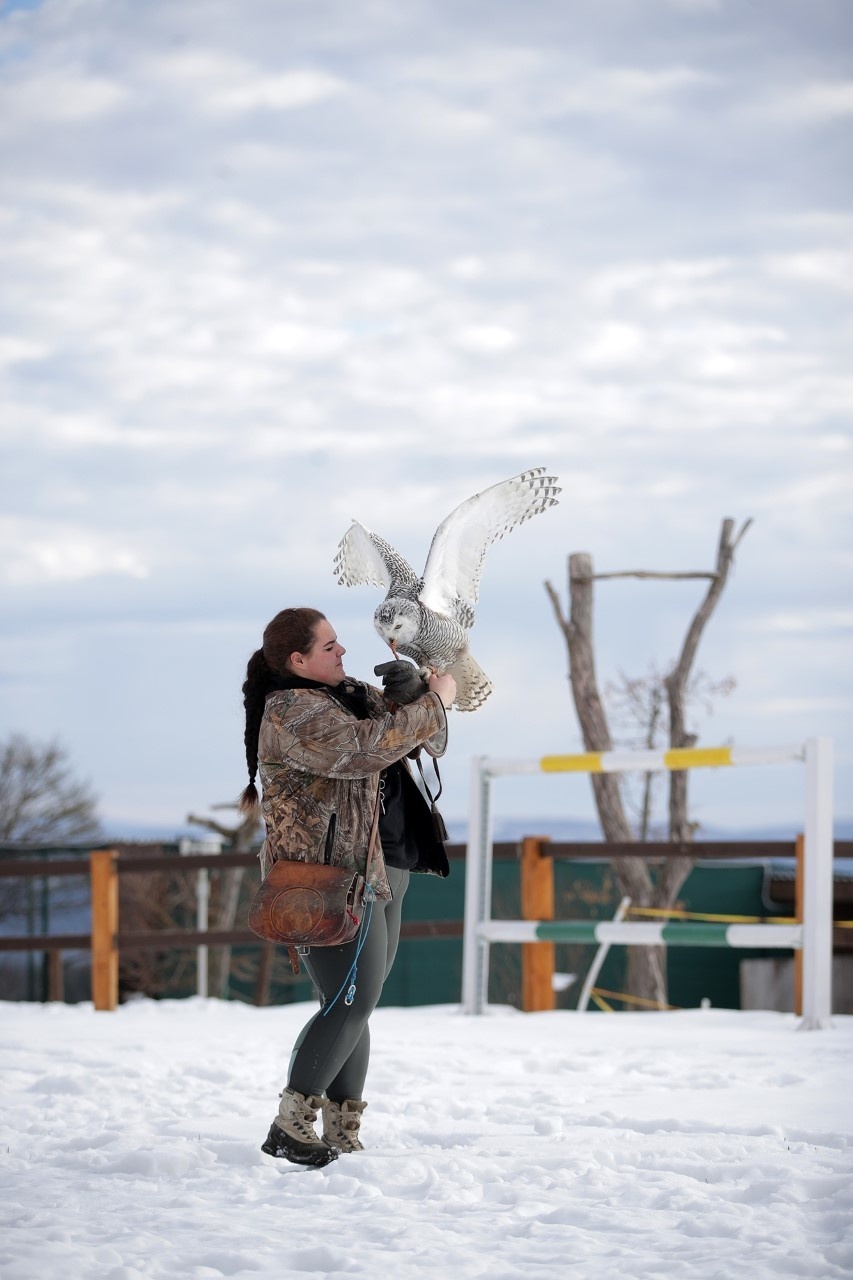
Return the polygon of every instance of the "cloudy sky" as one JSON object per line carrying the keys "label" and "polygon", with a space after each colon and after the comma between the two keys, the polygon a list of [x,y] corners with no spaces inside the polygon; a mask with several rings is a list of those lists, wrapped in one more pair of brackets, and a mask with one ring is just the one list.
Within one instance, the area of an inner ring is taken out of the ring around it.
{"label": "cloudy sky", "polygon": [[[471,754],[526,756],[580,749],[563,643],[542,584],[548,578],[565,594],[566,556],[585,549],[599,569],[710,570],[723,517],[753,521],[697,662],[713,680],[736,679],[735,692],[692,720],[703,742],[757,745],[835,738],[838,815],[853,816],[853,575],[851,429],[853,410],[853,11],[845,0],[300,0],[5,0],[0,6],[0,421],[2,440],[0,726],[43,740],[58,736],[99,795],[109,824],[181,825],[187,812],[232,799],[245,783],[239,684],[266,621],[284,605],[309,603],[327,612],[349,651],[348,670],[366,676],[386,655],[371,627],[376,590],[338,588],[330,571],[337,543],[353,516],[384,535],[420,568],[437,522],[469,494],[540,463],[561,477],[561,505],[492,548],[471,648],[496,685],[486,709],[455,720],[444,811],[465,817]],[[699,582],[600,582],[596,586],[596,634],[601,682],[672,660],[705,587]],[[801,825],[802,771],[792,767],[708,773],[696,779],[696,816],[708,826]],[[552,777],[500,784],[500,812],[591,817],[587,781]]]}

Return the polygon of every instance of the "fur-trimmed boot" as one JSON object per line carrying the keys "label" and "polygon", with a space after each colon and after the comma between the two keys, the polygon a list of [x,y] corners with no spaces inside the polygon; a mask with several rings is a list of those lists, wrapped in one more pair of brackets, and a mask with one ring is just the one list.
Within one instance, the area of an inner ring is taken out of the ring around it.
{"label": "fur-trimmed boot", "polygon": [[340,1103],[324,1099],[322,1103],[323,1111],[323,1137],[326,1143],[337,1150],[346,1153],[363,1150],[363,1145],[358,1138],[362,1115],[367,1103],[361,1100],[347,1099]]}
{"label": "fur-trimmed boot", "polygon": [[307,1096],[287,1087],[282,1093],[277,1117],[272,1124],[267,1138],[260,1149],[275,1158],[284,1158],[294,1163],[316,1167],[321,1167],[338,1158],[338,1151],[317,1135],[314,1126],[322,1102],[320,1098],[312,1095]]}

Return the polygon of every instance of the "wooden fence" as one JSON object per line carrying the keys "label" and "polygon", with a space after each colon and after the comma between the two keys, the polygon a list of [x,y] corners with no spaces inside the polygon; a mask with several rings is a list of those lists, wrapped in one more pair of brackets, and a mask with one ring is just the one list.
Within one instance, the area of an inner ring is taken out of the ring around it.
{"label": "wooden fence", "polygon": [[[255,1000],[263,1004],[274,949],[246,928],[226,930],[171,930],[121,931],[119,916],[118,876],[257,866],[255,853],[190,854],[178,858],[137,854],[121,855],[115,848],[91,851],[87,858],[0,859],[0,878],[89,876],[91,903],[91,933],[0,937],[0,952],[40,952],[48,955],[48,999],[61,999],[61,955],[63,951],[90,950],[92,998],[96,1010],[114,1010],[118,1002],[119,959],[122,952],[236,945],[263,948]],[[623,857],[642,857],[652,861],[687,854],[702,860],[770,861],[795,858],[802,841],[700,842],[691,845],[552,841],[545,837],[526,837],[522,841],[495,844],[494,857],[519,859],[522,919],[541,921],[554,919],[554,860],[603,861]],[[553,1007],[554,942],[542,941],[522,944],[522,1007],[528,1011]],[[462,920],[404,921],[402,938],[462,938]],[[853,842],[835,842],[834,858],[853,858]],[[836,928],[835,947],[849,948],[853,935]],[[447,853],[452,860],[465,859],[465,845],[450,844]],[[792,904],[795,920],[801,917],[801,899],[796,895]],[[796,884],[802,885],[799,869]]]}

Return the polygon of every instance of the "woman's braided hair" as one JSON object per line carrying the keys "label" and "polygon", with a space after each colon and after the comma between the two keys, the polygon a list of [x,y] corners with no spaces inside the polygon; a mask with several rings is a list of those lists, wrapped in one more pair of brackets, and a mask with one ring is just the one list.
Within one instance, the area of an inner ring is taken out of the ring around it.
{"label": "woman's braided hair", "polygon": [[239,808],[241,812],[250,813],[258,808],[259,798],[255,780],[258,768],[258,743],[266,696],[282,678],[293,674],[290,665],[290,656],[295,652],[305,654],[311,649],[318,624],[325,619],[325,615],[313,608],[300,607],[283,610],[274,617],[264,630],[262,647],[254,652],[248,660],[246,678],[242,687],[245,721],[244,741],[250,782],[240,797]]}

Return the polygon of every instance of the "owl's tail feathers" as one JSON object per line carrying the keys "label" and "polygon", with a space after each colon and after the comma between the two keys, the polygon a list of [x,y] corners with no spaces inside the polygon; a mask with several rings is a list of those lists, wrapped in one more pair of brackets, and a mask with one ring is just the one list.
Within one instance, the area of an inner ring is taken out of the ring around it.
{"label": "owl's tail feathers", "polygon": [[460,711],[474,711],[483,705],[493,688],[492,683],[466,648],[448,670],[456,680],[457,694],[453,707]]}

